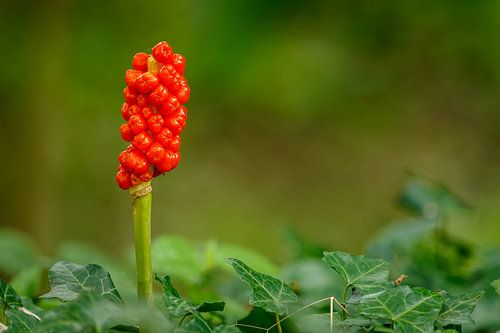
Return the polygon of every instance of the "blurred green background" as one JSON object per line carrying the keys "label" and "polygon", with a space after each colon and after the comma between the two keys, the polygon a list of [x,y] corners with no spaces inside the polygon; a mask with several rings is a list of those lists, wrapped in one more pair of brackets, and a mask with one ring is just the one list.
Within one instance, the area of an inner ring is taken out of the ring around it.
{"label": "blurred green background", "polygon": [[280,258],[281,226],[288,225],[331,248],[359,251],[380,227],[403,214],[395,207],[395,197],[405,180],[405,170],[411,170],[443,182],[476,208],[470,222],[454,226],[472,242],[489,244],[500,243],[500,1],[493,1],[238,1],[224,0],[204,1],[49,1],[1,0],[0,5],[1,52],[0,171],[1,226],[10,226],[29,233],[48,254],[64,240],[90,242],[113,253],[132,243],[130,197],[114,183],[118,153],[126,146],[118,133],[124,74],[135,52],[148,51],[160,40],[166,40],[187,58],[186,76],[192,89],[187,127],[183,134],[182,161],[178,169],[154,181],[153,233],[176,233],[199,240],[214,238],[247,245],[276,258]]}

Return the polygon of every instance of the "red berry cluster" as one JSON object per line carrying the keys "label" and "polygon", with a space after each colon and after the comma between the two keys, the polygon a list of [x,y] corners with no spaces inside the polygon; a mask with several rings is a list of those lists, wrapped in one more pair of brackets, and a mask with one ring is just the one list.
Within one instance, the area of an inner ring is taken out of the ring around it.
{"label": "red berry cluster", "polygon": [[123,139],[131,144],[119,156],[120,165],[116,177],[116,181],[121,189],[128,189],[141,183],[149,181],[154,177],[169,171],[176,167],[179,161],[180,134],[185,126],[187,114],[186,108],[181,105],[189,101],[190,89],[184,76],[185,58],[179,54],[175,54],[167,42],[160,42],[152,49],[152,55],[145,53],[137,53],[133,58],[132,64],[133,68],[126,71],[125,80],[127,87],[123,90],[125,101],[121,109],[121,115],[126,122],[120,126],[120,132]]}

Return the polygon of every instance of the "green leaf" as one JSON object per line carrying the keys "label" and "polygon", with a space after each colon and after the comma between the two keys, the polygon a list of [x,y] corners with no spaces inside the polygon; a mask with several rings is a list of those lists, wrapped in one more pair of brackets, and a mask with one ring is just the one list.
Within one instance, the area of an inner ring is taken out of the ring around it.
{"label": "green leaf", "polygon": [[372,319],[377,319],[386,320],[392,324],[394,328],[402,332],[408,333],[419,332],[417,333],[433,331],[434,323],[438,316],[443,304],[443,295],[439,292],[435,292],[421,288],[412,289],[407,286],[401,286],[377,293],[365,296],[361,301],[359,309],[360,314]]}
{"label": "green leaf", "polygon": [[213,331],[215,333],[241,333],[241,329],[240,331],[236,326],[228,325],[220,325],[216,327],[215,328]]}
{"label": "green leaf", "polygon": [[95,292],[82,291],[78,297],[72,301],[61,305],[45,313],[44,317],[37,328],[37,333],[98,332],[107,332],[105,331],[120,324],[127,325],[134,323],[128,315],[124,315],[122,304],[110,300],[110,298]]}
{"label": "green leaf", "polygon": [[0,278],[0,304],[1,306],[13,309],[19,306],[23,306],[20,298],[14,289],[4,281]]}
{"label": "green leaf", "polygon": [[57,262],[49,271],[49,280],[51,287],[51,291],[41,296],[43,298],[58,298],[64,301],[70,301],[75,299],[84,291],[93,291],[114,301],[121,302],[121,297],[116,289],[108,272],[100,266],[95,264],[81,265],[65,262]]}
{"label": "green leaf", "polygon": [[470,208],[465,202],[457,197],[448,189],[443,185],[428,179],[422,177],[414,176],[410,180],[406,185],[400,196],[400,202],[403,206],[416,213],[428,219],[435,219],[452,212],[457,211],[462,211]]}
{"label": "green leaf", "polygon": [[155,279],[161,283],[163,287],[163,300],[169,315],[176,317],[182,317],[188,315],[192,315],[193,319],[187,322],[183,327],[189,331],[198,332],[210,332],[212,331],[210,326],[200,313],[202,312],[207,312],[222,311],[226,303],[222,302],[204,303],[198,306],[194,305],[188,301],[181,298],[177,290],[173,286],[169,276],[165,276],[161,278],[157,275],[155,275]]}
{"label": "green leaf", "polygon": [[37,249],[31,240],[24,235],[15,230],[7,228],[0,228],[0,272],[5,273],[10,276],[14,275],[26,267],[36,265],[38,258]]}
{"label": "green leaf", "polygon": [[225,302],[204,302],[195,309],[200,312],[209,312],[224,311],[225,306]]}
{"label": "green leaf", "polygon": [[268,275],[255,271],[238,259],[230,258],[225,261],[230,264],[241,279],[251,287],[252,291],[250,298],[250,304],[264,309],[267,311],[282,315],[288,313],[288,304],[292,304],[297,302],[297,296],[292,289],[292,288],[280,280]]}
{"label": "green leaf", "polygon": [[10,283],[15,290],[17,291],[19,295],[28,296],[34,299],[39,293],[42,282],[42,268],[39,266],[30,266],[32,267],[27,267],[17,273],[12,279]]}
{"label": "green leaf", "polygon": [[496,293],[500,295],[500,279],[496,279],[498,280],[494,280],[491,284],[491,286],[495,289]]}
{"label": "green leaf", "polygon": [[474,324],[474,320],[470,316],[476,305],[480,301],[484,294],[484,290],[479,292],[476,292],[454,297],[450,296],[445,296],[443,306],[438,318],[438,322],[443,326],[449,325]]}
{"label": "green leaf", "polygon": [[203,271],[201,256],[193,245],[184,238],[177,236],[168,236],[164,235],[154,239],[152,245],[152,263],[154,271],[161,275],[168,275],[191,284],[199,283],[202,279]]}
{"label": "green leaf", "polygon": [[364,294],[377,292],[385,289],[392,284],[388,281],[389,273],[389,264],[382,259],[375,259],[367,258],[361,255],[351,255],[351,254],[339,251],[335,251],[333,252],[324,252],[323,262],[324,262],[338,272],[348,287],[355,287],[359,293]]}
{"label": "green leaf", "polygon": [[36,328],[40,321],[34,316],[26,313],[19,310],[7,310],[6,313],[10,324],[8,329],[5,333],[33,333],[37,332]]}

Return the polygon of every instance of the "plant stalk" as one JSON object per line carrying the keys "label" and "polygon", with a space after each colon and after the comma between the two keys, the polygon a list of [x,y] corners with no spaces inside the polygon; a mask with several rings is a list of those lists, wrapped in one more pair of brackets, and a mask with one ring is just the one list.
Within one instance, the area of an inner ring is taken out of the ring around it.
{"label": "plant stalk", "polygon": [[276,325],[278,333],[283,333],[281,325],[281,323],[279,315],[276,312],[275,316],[276,320]]}
{"label": "plant stalk", "polygon": [[150,182],[146,182],[134,187],[129,190],[132,197],[134,232],[135,245],[136,263],[138,299],[148,305],[153,305],[153,275],[151,257],[151,217],[152,195],[150,190],[147,194],[147,188],[151,186]]}

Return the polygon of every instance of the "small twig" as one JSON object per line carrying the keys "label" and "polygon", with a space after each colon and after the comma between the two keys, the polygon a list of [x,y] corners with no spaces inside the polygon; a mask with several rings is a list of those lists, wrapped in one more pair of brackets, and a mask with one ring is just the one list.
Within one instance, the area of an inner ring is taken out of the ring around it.
{"label": "small twig", "polygon": [[279,333],[283,333],[282,328],[280,323],[281,323],[280,319],[279,314],[275,313],[276,324],[278,332]]}
{"label": "small twig", "polygon": [[330,333],[333,333],[334,317],[334,297],[331,297],[330,300]]}
{"label": "small twig", "polygon": [[401,274],[394,282],[395,286],[399,287],[400,285],[408,276],[404,274]]}

